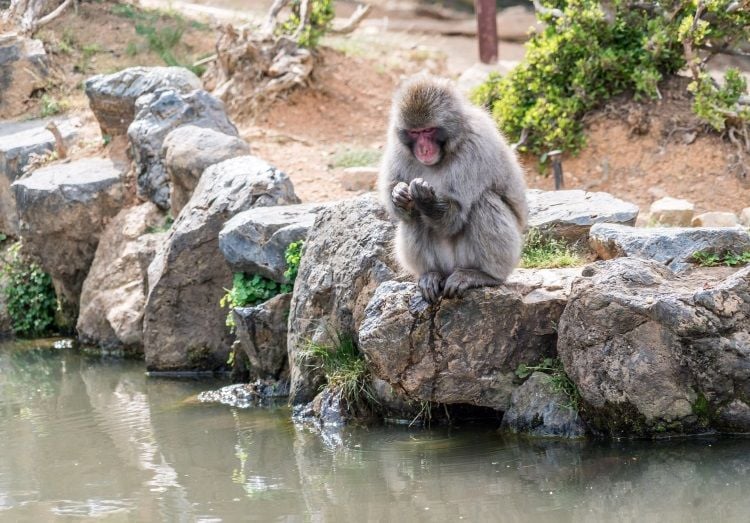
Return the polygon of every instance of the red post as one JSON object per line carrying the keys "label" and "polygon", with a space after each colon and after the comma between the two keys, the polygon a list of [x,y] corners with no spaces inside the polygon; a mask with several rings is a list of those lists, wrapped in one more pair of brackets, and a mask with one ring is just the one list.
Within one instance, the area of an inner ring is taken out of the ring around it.
{"label": "red post", "polygon": [[475,0],[475,6],[477,21],[479,49],[479,54],[481,62],[487,64],[496,63],[498,58],[498,44],[496,14],[496,5],[495,0]]}

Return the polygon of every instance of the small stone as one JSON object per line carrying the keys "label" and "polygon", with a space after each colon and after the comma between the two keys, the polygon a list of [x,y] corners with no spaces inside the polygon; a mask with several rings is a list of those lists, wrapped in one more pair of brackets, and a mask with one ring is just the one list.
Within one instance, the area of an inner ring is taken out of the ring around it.
{"label": "small stone", "polygon": [[339,178],[342,188],[348,191],[355,191],[359,192],[372,190],[376,187],[379,170],[377,167],[351,167],[343,170]]}
{"label": "small stone", "polygon": [[738,218],[734,213],[728,212],[708,212],[695,216],[692,220],[692,227],[733,227],[738,225]]}
{"label": "small stone", "polygon": [[694,210],[694,204],[686,200],[669,197],[664,197],[652,203],[650,210],[649,222],[664,226],[678,226],[685,227],[690,226],[693,218]]}
{"label": "small stone", "polygon": [[750,227],[750,207],[749,207],[742,209],[740,216],[740,224],[744,226],[745,227]]}

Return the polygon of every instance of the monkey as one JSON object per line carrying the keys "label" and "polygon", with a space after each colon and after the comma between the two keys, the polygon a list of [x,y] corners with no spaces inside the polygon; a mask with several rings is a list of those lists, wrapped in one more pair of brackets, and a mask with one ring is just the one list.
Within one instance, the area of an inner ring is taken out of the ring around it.
{"label": "monkey", "polygon": [[514,152],[501,134],[487,111],[470,103],[448,80],[419,74],[405,81],[394,95],[385,149],[379,175],[378,188],[382,202],[398,223],[395,241],[396,257],[401,266],[416,276],[421,294],[429,304],[444,298],[460,297],[469,288],[502,284],[518,263],[529,215],[523,171]]}

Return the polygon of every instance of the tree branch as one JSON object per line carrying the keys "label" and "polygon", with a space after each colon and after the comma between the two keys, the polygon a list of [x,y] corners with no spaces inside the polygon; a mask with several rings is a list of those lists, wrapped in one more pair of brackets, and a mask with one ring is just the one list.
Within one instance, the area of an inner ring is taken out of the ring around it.
{"label": "tree branch", "polygon": [[355,30],[360,24],[365,17],[369,14],[371,7],[369,4],[364,4],[358,6],[354,13],[350,17],[345,24],[340,27],[332,27],[327,31],[332,34],[348,34]]}
{"label": "tree branch", "polygon": [[536,12],[541,15],[549,15],[555,18],[563,18],[564,14],[561,10],[554,8],[547,8],[541,4],[540,0],[533,0],[533,4]]}

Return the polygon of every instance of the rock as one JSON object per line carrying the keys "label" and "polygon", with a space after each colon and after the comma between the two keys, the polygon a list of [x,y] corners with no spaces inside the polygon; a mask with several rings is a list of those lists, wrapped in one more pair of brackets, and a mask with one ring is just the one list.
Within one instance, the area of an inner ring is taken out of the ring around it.
{"label": "rock", "polygon": [[288,396],[288,382],[268,380],[257,380],[251,383],[232,384],[217,390],[205,391],[198,394],[196,400],[202,403],[218,403],[237,408],[246,408],[264,406],[269,406],[276,400]]}
{"label": "rock", "polygon": [[35,90],[44,88],[48,74],[48,59],[42,41],[23,37],[15,33],[0,34],[0,120],[21,115],[28,110],[28,101]]}
{"label": "rock", "polygon": [[750,338],[750,266],[735,272],[727,268],[697,269],[684,275],[676,275],[658,262],[633,258],[620,258],[587,266],[582,277],[574,281],[568,304],[560,320],[558,350],[566,372],[579,389],[583,403],[582,414],[589,427],[599,433],[617,436],[642,436],[707,432],[711,430],[726,432],[746,432],[750,431]]}
{"label": "rock", "polygon": [[127,132],[136,170],[138,194],[144,199],[151,200],[164,210],[170,208],[170,191],[162,147],[168,134],[175,129],[186,124],[190,124],[196,127],[212,129],[230,136],[237,136],[237,129],[227,116],[222,102],[205,91],[199,90],[184,94],[172,89],[161,89],[143,96],[136,101],[136,115]]}
{"label": "rock", "polygon": [[746,228],[750,228],[750,207],[749,207],[742,209],[740,216],[740,224]]}
{"label": "rock", "polygon": [[569,405],[570,399],[564,392],[555,390],[551,382],[552,376],[541,372],[534,372],[522,385],[513,391],[509,408],[505,413],[502,420],[501,428],[510,432],[526,434],[533,436],[574,438],[583,437],[587,431],[576,409]]}
{"label": "rock", "polygon": [[528,190],[527,195],[530,211],[529,226],[538,229],[547,234],[574,242],[585,238],[590,227],[595,223],[617,223],[625,225],[633,225],[637,217],[639,210],[638,206],[616,198],[607,193],[599,192],[587,192],[579,190],[544,191],[536,190]]}
{"label": "rock", "polygon": [[250,379],[288,379],[289,369],[287,361],[287,325],[291,296],[291,292],[277,296],[257,306],[236,308],[233,311],[236,335],[241,348],[248,357]]}
{"label": "rock", "polygon": [[300,364],[297,354],[309,341],[325,345],[335,343],[337,336],[351,336],[357,343],[357,334],[367,303],[378,284],[395,278],[397,265],[392,255],[392,241],[395,229],[382,205],[371,194],[333,204],[319,213],[307,236],[292,299],[289,322],[288,351],[291,374],[291,400],[294,404],[310,402],[324,381],[319,370]]}
{"label": "rock", "polygon": [[470,95],[476,88],[486,82],[491,74],[496,73],[503,76],[513,69],[518,63],[517,61],[500,60],[493,64],[485,64],[478,62],[463,71],[456,82],[459,91],[466,95]]}
{"label": "rock", "polygon": [[[55,149],[55,139],[51,132],[45,129],[50,120],[48,119],[14,122],[0,123],[0,231],[14,235],[18,235],[18,221],[15,200],[9,186],[24,173],[24,169],[35,155],[45,155]],[[68,119],[56,122],[66,146],[70,146],[72,142],[78,135],[80,123],[77,119]]]}
{"label": "rock", "polygon": [[374,166],[369,167],[353,167],[345,168],[339,176],[339,180],[343,189],[349,191],[371,191],[376,187],[379,171],[378,167]]}
{"label": "rock", "polygon": [[285,252],[289,244],[300,240],[304,240],[318,213],[327,206],[323,204],[301,204],[279,207],[269,207],[252,209],[238,214],[226,223],[219,235],[219,247],[233,272],[243,272],[249,274],[258,274],[281,283],[289,283],[283,275],[287,269]]}
{"label": "rock", "polygon": [[100,125],[103,134],[111,136],[124,135],[135,116],[136,100],[141,96],[162,89],[169,88],[181,93],[186,93],[203,88],[200,79],[187,69],[180,67],[133,67],[108,75],[97,75],[90,78],[85,82],[85,90],[91,108]]}
{"label": "rock", "polygon": [[166,239],[168,233],[150,233],[164,222],[163,213],[152,203],[148,202],[138,206],[124,209],[111,221],[102,234],[90,269],[82,287],[77,330],[80,341],[84,344],[97,346],[106,350],[121,350],[137,353],[142,352],[143,338],[143,317],[146,297],[148,293],[147,271],[157,249]]}
{"label": "rock", "polygon": [[507,410],[515,384],[515,372],[519,365],[536,363],[544,358],[555,356],[556,332],[555,327],[566,303],[569,285],[580,269],[555,269],[533,270],[520,269],[512,274],[505,286],[471,290],[460,300],[444,300],[433,308],[423,300],[415,284],[390,281],[379,286],[367,307],[359,332],[359,348],[365,356],[374,376],[387,382],[397,391],[412,399],[445,403],[458,403]]}
{"label": "rock", "polygon": [[26,252],[34,257],[42,268],[50,274],[67,319],[74,320],[77,314],[81,289],[94,257],[100,236],[109,220],[119,212],[123,203],[124,191],[122,180],[123,169],[108,159],[89,158],[40,168],[27,177],[17,181],[12,185],[17,205],[20,230]]}
{"label": "rock", "polygon": [[694,204],[686,200],[668,197],[664,197],[653,202],[650,207],[649,217],[649,221],[656,225],[667,226],[672,226],[689,227],[693,218],[694,212]]}
{"label": "rock", "polygon": [[591,247],[601,259],[610,259],[624,256],[651,259],[663,263],[676,272],[683,271],[695,266],[692,256],[697,252],[706,251],[718,253],[729,251],[740,253],[750,250],[750,234],[745,230],[737,227],[711,228],[679,228],[675,227],[655,228],[637,228],[613,224],[596,224],[590,229],[589,242]]}
{"label": "rock", "polygon": [[210,128],[203,128],[192,125],[184,125],[172,131],[167,135],[163,145],[163,155],[168,177],[170,192],[170,200],[172,216],[177,216],[189,199],[203,172],[207,167],[225,160],[250,153],[250,148],[246,142],[236,136],[231,136]]}
{"label": "rock", "polygon": [[734,213],[728,212],[708,212],[696,216],[693,218],[691,223],[693,227],[734,227],[738,225],[738,218]]}
{"label": "rock", "polygon": [[225,323],[227,311],[221,308],[219,302],[227,287],[231,285],[232,275],[219,249],[218,235],[225,222],[238,213],[251,208],[298,203],[292,184],[286,175],[257,157],[241,156],[209,167],[202,176],[191,199],[182,211],[173,226],[169,237],[157,254],[149,269],[149,293],[147,298],[144,322],[144,350],[148,370],[163,371],[214,369],[224,367],[230,347],[230,336]]}

